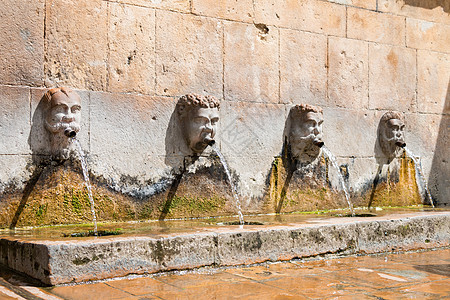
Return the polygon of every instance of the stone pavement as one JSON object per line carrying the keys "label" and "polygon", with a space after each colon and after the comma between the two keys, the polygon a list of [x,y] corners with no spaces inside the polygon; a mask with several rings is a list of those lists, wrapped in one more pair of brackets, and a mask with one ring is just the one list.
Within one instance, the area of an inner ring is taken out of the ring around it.
{"label": "stone pavement", "polygon": [[204,268],[194,271],[172,272],[146,276],[137,276],[85,284],[50,287],[39,287],[37,283],[16,274],[0,269],[0,299],[142,299],[272,299],[443,299],[450,298],[450,248],[430,251],[343,257],[308,260],[294,260],[287,262],[262,264],[250,266],[226,268]]}

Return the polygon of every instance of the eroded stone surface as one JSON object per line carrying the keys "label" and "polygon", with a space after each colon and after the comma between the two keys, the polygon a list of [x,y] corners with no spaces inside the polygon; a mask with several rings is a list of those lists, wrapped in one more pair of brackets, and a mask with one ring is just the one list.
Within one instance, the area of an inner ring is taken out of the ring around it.
{"label": "eroded stone surface", "polygon": [[409,1],[407,0],[378,0],[378,10],[391,13],[414,18],[443,23],[450,24],[450,20],[449,16],[450,10],[450,4],[448,1],[432,0]]}
{"label": "eroded stone surface", "polygon": [[414,19],[407,18],[406,23],[406,44],[408,47],[420,49],[425,49],[443,52],[450,53],[450,44],[446,41],[450,40],[450,25],[443,24],[437,23]]}
{"label": "eroded stone surface", "polygon": [[138,6],[154,8],[177,11],[182,12],[186,12],[184,13],[190,12],[190,1],[188,0],[166,0],[162,1],[154,0],[112,0],[109,2],[115,2],[133,5]]}
{"label": "eroded stone surface", "polygon": [[253,18],[253,0],[226,0],[222,1],[206,0],[192,0],[192,12],[196,14],[214,17],[245,22],[251,22]]}
{"label": "eroded stone surface", "polygon": [[376,10],[377,4],[377,0],[327,0],[328,2],[332,2],[345,5],[354,6],[368,9],[372,10]]}

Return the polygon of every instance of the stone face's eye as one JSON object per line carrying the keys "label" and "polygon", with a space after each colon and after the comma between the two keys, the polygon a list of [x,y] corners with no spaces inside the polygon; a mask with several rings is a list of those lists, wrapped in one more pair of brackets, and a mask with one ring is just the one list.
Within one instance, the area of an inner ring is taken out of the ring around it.
{"label": "stone face's eye", "polygon": [[72,113],[76,113],[80,111],[81,110],[81,106],[76,105],[72,107],[71,110]]}
{"label": "stone face's eye", "polygon": [[211,120],[211,124],[213,125],[216,125],[219,119],[220,118],[214,118]]}

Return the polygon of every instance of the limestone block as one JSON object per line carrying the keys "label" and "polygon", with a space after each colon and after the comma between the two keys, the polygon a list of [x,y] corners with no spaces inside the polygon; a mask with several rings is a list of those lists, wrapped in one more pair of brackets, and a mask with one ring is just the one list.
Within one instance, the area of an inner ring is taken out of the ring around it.
{"label": "limestone block", "polygon": [[326,104],[326,91],[327,71],[326,67],[327,53],[327,38],[322,35],[304,32],[289,30],[280,30],[280,45],[280,75],[281,79],[280,88],[280,101],[284,103],[323,105]]}
{"label": "limestone block", "polygon": [[402,111],[413,110],[415,105],[416,75],[416,54],[415,50],[406,48],[377,44],[369,44],[369,108],[374,109],[389,109]]}
{"label": "limestone block", "polygon": [[225,22],[225,60],[224,64],[225,98],[227,100],[258,102],[267,102],[278,103],[279,99],[279,51],[278,47],[279,31],[274,27],[268,27],[264,25],[246,25],[248,24]]}
{"label": "limestone block", "polygon": [[446,1],[436,0],[422,0],[418,1],[402,0],[378,0],[378,10],[383,12],[387,12],[395,14],[419,19],[437,22],[441,23],[450,24],[449,11],[450,13],[450,2]]}
{"label": "limestone block", "polygon": [[356,109],[360,108],[364,109],[368,108],[368,64],[369,60],[368,55],[368,43],[363,41],[353,40],[334,37],[330,37],[328,45],[328,98],[330,103],[336,106]]}
{"label": "limestone block", "polygon": [[0,105],[2,109],[0,113],[0,129],[1,135],[0,154],[30,154],[30,148],[28,142],[28,140],[30,133],[30,89],[17,87],[0,86]]}
{"label": "limestone block", "polygon": [[406,126],[405,131],[405,139],[407,146],[415,155],[423,157],[431,157],[436,147],[437,140],[439,133],[439,127],[441,122],[442,116],[434,114],[405,114],[405,122]]}
{"label": "limestone block", "polygon": [[44,0],[32,1],[34,0],[22,0],[18,1],[10,0],[6,0],[1,3],[0,16],[2,21],[0,25],[0,77],[2,80],[2,84],[14,84],[39,86],[43,85],[44,43]]}
{"label": "limestone block", "polygon": [[423,50],[418,50],[418,76],[417,107],[419,112],[439,113],[450,113],[450,105],[445,106],[445,102],[449,102],[450,94],[450,87],[449,83],[450,73],[450,55]]}
{"label": "limestone block", "polygon": [[94,92],[90,94],[91,100],[91,125],[90,135],[91,139],[92,167],[96,173],[105,177],[120,179],[122,175],[136,178],[136,182],[144,182],[164,171],[164,157],[166,153],[166,143],[170,142],[167,132],[176,101],[172,98],[118,94],[100,93]]}
{"label": "limestone block", "polygon": [[93,90],[102,90],[106,89],[107,67],[107,2],[98,0],[49,0],[46,5],[46,54],[45,73],[47,86],[66,85],[75,88]]}
{"label": "limestone block", "polygon": [[377,0],[327,0],[328,2],[332,2],[340,4],[358,7],[364,8],[372,10],[376,10],[377,2]]}
{"label": "limestone block", "polygon": [[179,95],[193,92],[209,94],[221,98],[223,94],[223,51],[222,46],[223,26],[222,22],[213,19],[164,11],[156,11],[157,22],[156,35],[156,74],[157,78],[156,89],[158,95]]}
{"label": "limestone block", "polygon": [[308,31],[319,33],[325,33],[330,35],[345,36],[346,10],[345,6],[329,2],[310,0],[289,0],[285,1],[271,0],[255,0],[255,23],[259,23],[294,29],[298,29]]}
{"label": "limestone block", "polygon": [[433,50],[436,51],[450,53],[450,43],[448,42],[450,39],[450,25],[443,24],[414,19],[407,18],[406,23],[406,45],[412,48]]}
{"label": "limestone block", "polygon": [[[50,141],[48,133],[44,126],[43,96],[48,89],[38,88],[33,88],[31,91],[31,114],[32,118],[31,123],[31,128],[29,142],[31,148],[31,152],[36,155],[46,155],[50,154]],[[75,90],[75,92],[81,97],[81,129],[77,136],[84,152],[88,154],[90,147],[90,142],[89,138],[90,132],[90,102],[89,93],[85,91]]]}
{"label": "limestone block", "polygon": [[[360,193],[364,193],[370,190],[377,173],[379,164],[375,158],[370,158],[353,157],[349,158],[338,158],[338,166],[344,166],[348,172],[348,180],[347,180],[349,191],[351,195],[360,195]],[[358,203],[354,203],[354,205],[359,205]]]}
{"label": "limestone block", "polygon": [[324,108],[324,116],[323,131],[325,146],[336,156],[374,156],[374,146],[376,141],[377,135],[378,118],[375,112],[368,110],[351,110],[331,108]]}
{"label": "limestone block", "polygon": [[0,194],[4,192],[5,188],[15,188],[19,189],[23,187],[26,180],[28,180],[31,174],[27,167],[31,161],[31,155],[0,155]]}
{"label": "limestone block", "polygon": [[356,8],[348,7],[347,28],[347,37],[357,39],[396,45],[405,45],[405,17],[386,14]]}
{"label": "limestone block", "polygon": [[110,8],[109,33],[109,62],[108,69],[109,85],[108,90],[114,92],[136,92],[144,94],[153,94],[155,89],[155,10],[147,8],[111,3]]}
{"label": "limestone block", "polygon": [[136,6],[155,8],[159,8],[160,9],[177,11],[182,12],[190,12],[190,0],[111,0],[108,2],[114,2],[128,4]]}
{"label": "limestone block", "polygon": [[221,1],[209,0],[192,0],[192,13],[207,16],[219,18],[244,22],[252,22],[253,16],[253,0],[225,0]]}

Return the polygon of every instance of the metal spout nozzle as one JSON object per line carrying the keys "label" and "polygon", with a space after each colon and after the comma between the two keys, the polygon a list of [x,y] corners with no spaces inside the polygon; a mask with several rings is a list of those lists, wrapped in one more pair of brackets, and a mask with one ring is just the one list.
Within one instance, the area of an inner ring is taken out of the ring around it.
{"label": "metal spout nozzle", "polygon": [[68,128],[64,130],[64,135],[65,135],[70,138],[74,138],[76,135],[77,134],[76,131],[73,130],[69,128]]}
{"label": "metal spout nozzle", "polygon": [[313,144],[319,147],[320,148],[324,146],[324,142],[321,140],[315,140],[314,139]]}
{"label": "metal spout nozzle", "polygon": [[407,145],[406,144],[404,141],[398,141],[394,144],[396,144],[396,146],[403,148]]}

